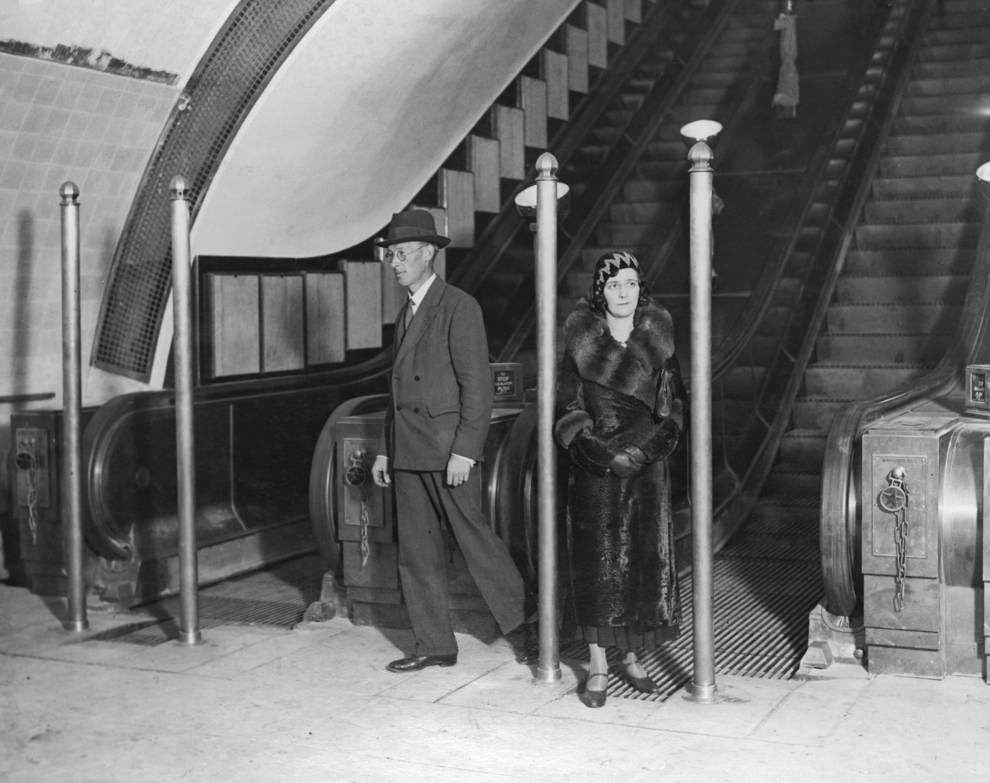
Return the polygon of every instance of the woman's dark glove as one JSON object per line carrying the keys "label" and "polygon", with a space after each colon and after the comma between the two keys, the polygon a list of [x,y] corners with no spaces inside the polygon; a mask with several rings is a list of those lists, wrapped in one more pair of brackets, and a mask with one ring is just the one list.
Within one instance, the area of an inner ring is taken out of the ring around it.
{"label": "woman's dark glove", "polygon": [[615,475],[621,478],[632,476],[639,472],[651,461],[647,459],[646,455],[638,446],[630,445],[621,449],[612,459],[609,465],[609,470]]}
{"label": "woman's dark glove", "polygon": [[652,462],[667,457],[674,451],[678,443],[680,433],[680,429],[673,419],[665,418],[648,430],[643,438],[637,438],[634,442],[643,452],[648,462]]}
{"label": "woman's dark glove", "polygon": [[618,451],[613,458],[609,466],[612,473],[620,477],[635,475],[647,465],[670,455],[677,446],[680,431],[673,419],[665,418]]}
{"label": "woman's dark glove", "polygon": [[554,435],[558,443],[565,449],[569,449],[575,437],[582,432],[586,431],[590,432],[593,427],[593,421],[589,414],[582,410],[574,410],[565,414],[556,421],[554,428]]}
{"label": "woman's dark glove", "polygon": [[606,441],[592,433],[593,421],[589,414],[582,410],[573,410],[564,415],[555,423],[554,434],[557,441],[568,453],[572,463],[586,471],[599,475],[607,475],[613,455]]}
{"label": "woman's dark glove", "polygon": [[599,475],[606,475],[613,460],[613,454],[606,441],[585,429],[574,437],[568,450],[569,455],[573,464],[589,472]]}

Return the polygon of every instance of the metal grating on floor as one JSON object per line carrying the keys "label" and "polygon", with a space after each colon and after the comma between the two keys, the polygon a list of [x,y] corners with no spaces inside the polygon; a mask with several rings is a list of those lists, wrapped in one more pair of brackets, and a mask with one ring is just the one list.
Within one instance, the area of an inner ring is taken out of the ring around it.
{"label": "metal grating on floor", "polygon": [[[714,662],[716,675],[730,675],[769,679],[789,679],[797,670],[807,645],[808,616],[823,594],[818,560],[776,560],[764,558],[720,556],[714,563]],[[692,576],[681,578],[681,591],[684,614],[681,634],[675,641],[659,649],[640,653],[639,657],[644,667],[660,688],[655,694],[640,694],[617,676],[610,677],[608,696],[649,701],[664,701],[691,682],[693,662],[692,611]],[[587,646],[581,642],[572,642],[561,649],[561,659],[587,664]],[[609,651],[609,664],[615,672],[620,662],[617,651]]]}

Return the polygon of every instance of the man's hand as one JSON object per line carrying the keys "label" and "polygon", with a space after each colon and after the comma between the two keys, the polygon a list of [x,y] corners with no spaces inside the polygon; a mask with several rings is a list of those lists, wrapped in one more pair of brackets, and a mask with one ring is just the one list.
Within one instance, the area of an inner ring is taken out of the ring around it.
{"label": "man's hand", "polygon": [[373,481],[376,485],[383,488],[389,486],[391,482],[388,467],[388,458],[383,455],[377,455],[371,469]]}
{"label": "man's hand", "polygon": [[446,480],[448,485],[452,487],[457,487],[467,481],[473,464],[470,460],[453,453],[449,458],[446,469]]}

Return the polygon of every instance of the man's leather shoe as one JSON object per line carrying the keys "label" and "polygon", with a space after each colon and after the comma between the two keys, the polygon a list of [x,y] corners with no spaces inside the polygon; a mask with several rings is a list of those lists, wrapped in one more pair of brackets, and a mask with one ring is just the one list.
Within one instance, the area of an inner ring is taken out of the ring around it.
{"label": "man's leather shoe", "polygon": [[415,655],[393,661],[386,666],[387,670],[393,672],[401,673],[417,671],[430,666],[450,667],[455,665],[457,661],[457,652],[452,654],[436,655]]}

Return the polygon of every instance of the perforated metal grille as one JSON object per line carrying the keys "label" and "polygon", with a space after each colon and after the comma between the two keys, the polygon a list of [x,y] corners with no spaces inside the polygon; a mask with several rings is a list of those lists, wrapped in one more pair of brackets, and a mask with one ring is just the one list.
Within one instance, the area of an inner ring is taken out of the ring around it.
{"label": "perforated metal grille", "polygon": [[[764,679],[791,679],[796,673],[807,644],[808,616],[823,592],[818,558],[781,559],[770,552],[765,558],[752,553],[744,557],[720,556],[715,559],[713,577],[715,588],[713,604],[715,674]],[[671,644],[639,654],[640,661],[660,689],[654,694],[640,694],[619,677],[610,677],[609,696],[646,701],[665,701],[691,682],[693,663],[693,585],[691,575],[680,579],[682,607],[684,611],[681,634]],[[582,663],[588,660],[587,645],[579,642],[565,645],[560,651],[561,659]],[[615,649],[609,649],[609,662],[612,669],[618,672],[621,657]]]}
{"label": "perforated metal grille", "polygon": [[166,130],[150,161],[115,252],[109,284],[104,294],[91,363],[107,371],[147,381],[171,282],[170,183],[177,174],[185,177],[194,221],[200,200],[243,119],[281,63],[310,27],[336,0],[245,0],[236,9],[191,78],[186,93],[173,110]]}

